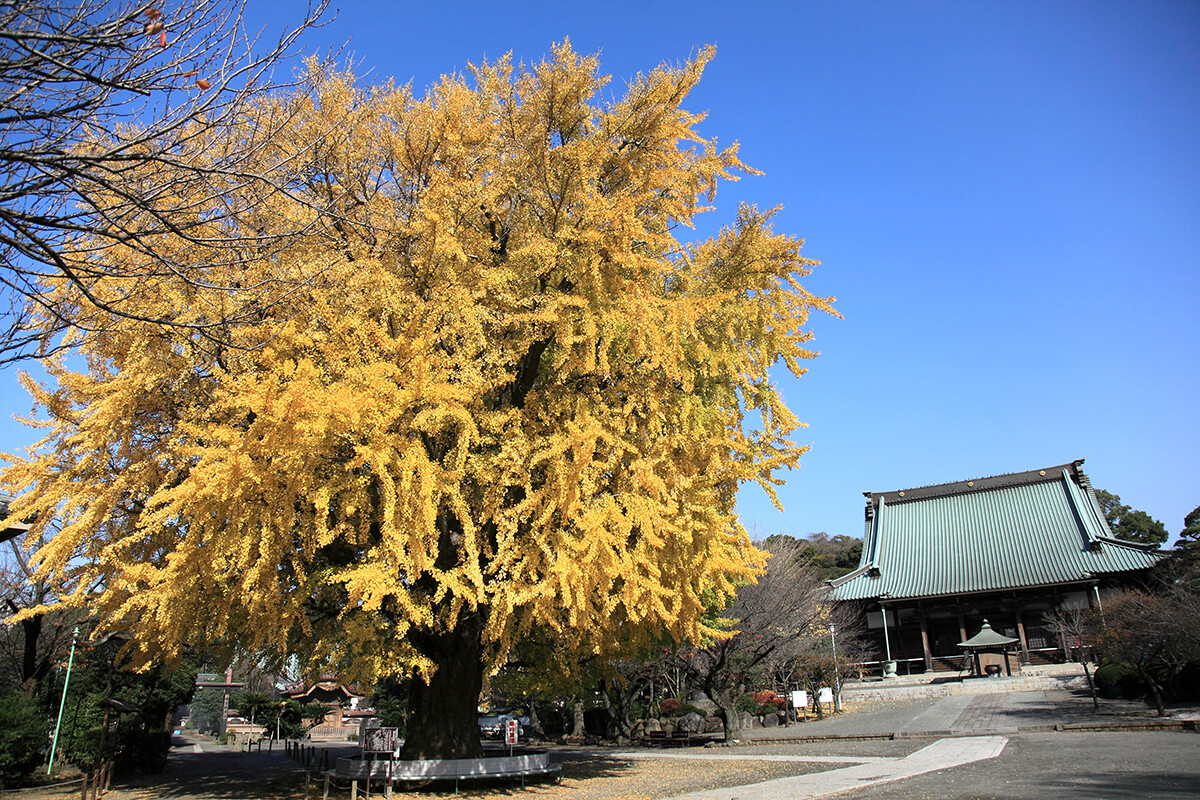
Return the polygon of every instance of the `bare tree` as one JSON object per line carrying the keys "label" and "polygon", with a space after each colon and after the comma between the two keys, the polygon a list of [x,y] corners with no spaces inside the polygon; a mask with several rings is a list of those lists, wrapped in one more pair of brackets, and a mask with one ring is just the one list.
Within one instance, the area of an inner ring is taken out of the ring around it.
{"label": "bare tree", "polygon": [[0,562],[0,600],[4,604],[0,614],[0,686],[7,685],[18,688],[28,697],[35,696],[56,662],[64,653],[71,639],[71,627],[79,620],[73,612],[38,613],[25,616],[18,622],[3,619],[10,614],[15,615],[26,609],[37,608],[51,599],[49,588],[43,581],[36,580],[28,562],[24,544],[20,536],[9,539]]}
{"label": "bare tree", "polygon": [[1127,663],[1146,685],[1159,715],[1165,716],[1164,690],[1177,690],[1178,679],[1187,663],[1200,659],[1200,637],[1196,632],[1200,627],[1200,606],[1195,599],[1195,593],[1185,587],[1176,591],[1154,594],[1136,589],[1122,589],[1106,599],[1103,611],[1093,616],[1092,632],[1098,654],[1113,661]]}
{"label": "bare tree", "polygon": [[[244,0],[0,0],[0,275],[0,311],[8,324],[0,338],[0,363],[53,351],[64,329],[88,330],[89,316],[60,312],[52,288],[65,280],[98,316],[140,318],[124,301],[161,279],[189,281],[199,291],[245,289],[218,266],[235,264],[246,237],[244,229],[221,221],[269,213],[272,196],[289,190],[286,163],[264,170],[259,153],[287,122],[286,109],[273,119],[242,126],[248,105],[276,87],[273,71],[294,51],[298,36],[321,19],[329,0],[314,0],[298,23],[266,46],[244,28]],[[188,243],[205,252],[208,264],[177,258],[178,248],[161,246],[164,240]],[[220,336],[232,320],[185,323],[209,336]],[[143,257],[122,260],[97,258],[105,249],[120,245]],[[256,244],[260,252],[281,236],[278,232]],[[97,282],[109,279],[104,291],[97,291]],[[184,325],[166,317],[155,322]]]}
{"label": "bare tree", "polygon": [[762,545],[772,553],[766,572],[757,583],[744,586],[738,591],[736,601],[722,613],[736,632],[734,636],[682,654],[684,662],[699,684],[717,706],[728,739],[741,728],[735,705],[738,697],[746,691],[751,680],[759,675],[765,677],[779,664],[792,661],[828,641],[828,625],[840,622],[845,610],[831,601],[827,585],[810,570],[800,551],[804,543],[785,537],[773,537]]}
{"label": "bare tree", "polygon": [[1090,610],[1057,608],[1043,616],[1043,623],[1058,636],[1070,653],[1072,658],[1082,664],[1093,702],[1094,711],[1099,706],[1097,691],[1089,663],[1095,659],[1092,628],[1096,623]]}

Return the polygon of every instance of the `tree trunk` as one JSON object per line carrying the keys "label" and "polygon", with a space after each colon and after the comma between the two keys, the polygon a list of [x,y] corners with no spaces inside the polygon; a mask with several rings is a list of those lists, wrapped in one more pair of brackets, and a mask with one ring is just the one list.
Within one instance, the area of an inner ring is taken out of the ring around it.
{"label": "tree trunk", "polygon": [[[39,615],[27,619],[22,622],[22,628],[24,635],[22,662],[22,687],[24,695],[31,698],[36,694],[38,685],[44,677],[45,670],[39,668],[38,651],[38,646],[43,626],[43,617]],[[17,608],[13,604],[14,612]]]}
{"label": "tree trunk", "polygon": [[633,721],[631,717],[631,709],[633,701],[637,694],[640,684],[635,678],[631,678],[624,684],[617,683],[615,686],[610,683],[603,685],[601,694],[605,707],[609,714],[609,724],[608,737],[615,739],[631,739],[633,735]]}
{"label": "tree trunk", "polygon": [[808,686],[808,692],[811,699],[815,714],[817,720],[822,720],[825,715],[822,703],[819,701],[820,693],[820,687],[815,685]]}
{"label": "tree trunk", "polygon": [[724,725],[724,741],[732,741],[741,729],[740,716],[736,710],[734,701],[729,700],[723,693],[709,693],[710,697],[717,706],[717,715],[722,721]]}
{"label": "tree trunk", "polygon": [[573,703],[573,724],[571,733],[569,738],[576,740],[583,740],[586,736],[586,732],[583,701],[581,697],[575,697]]}
{"label": "tree trunk", "polygon": [[529,702],[530,736],[538,740],[544,740],[546,737],[543,727],[537,713],[536,704],[536,698],[531,698]]}
{"label": "tree trunk", "polygon": [[483,755],[478,720],[478,705],[482,689],[484,668],[482,635],[483,623],[480,612],[468,613],[464,612],[454,630],[445,634],[413,636],[414,642],[422,653],[436,664],[437,668],[426,682],[416,675],[412,681],[406,717],[406,739],[399,757],[403,760],[477,758]]}
{"label": "tree trunk", "polygon": [[1098,712],[1098,696],[1096,686],[1086,658],[1083,661],[1083,667],[1093,704],[1093,710]]}
{"label": "tree trunk", "polygon": [[1166,715],[1165,707],[1161,691],[1159,686],[1155,679],[1146,671],[1141,671],[1141,676],[1150,689],[1152,697],[1158,716],[1162,717]]}

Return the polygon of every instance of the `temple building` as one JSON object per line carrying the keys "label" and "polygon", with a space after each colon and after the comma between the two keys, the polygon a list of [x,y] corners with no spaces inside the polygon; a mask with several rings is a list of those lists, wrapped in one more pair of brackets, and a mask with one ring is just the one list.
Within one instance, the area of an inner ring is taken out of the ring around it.
{"label": "temple building", "polygon": [[835,599],[865,604],[869,632],[877,648],[875,667],[894,662],[903,673],[964,668],[964,653],[958,645],[980,631],[985,618],[998,634],[1018,639],[1022,664],[1063,661],[1066,647],[1043,622],[1046,613],[1056,608],[1083,609],[1102,603],[1107,590],[1144,577],[1164,555],[1153,547],[1115,539],[1101,511],[1080,461],[1031,471],[888,492],[867,492],[863,553],[858,569],[830,582]]}
{"label": "temple building", "polygon": [[315,741],[344,741],[352,734],[357,736],[360,732],[360,718],[374,716],[374,711],[365,709],[366,696],[355,689],[340,682],[335,676],[325,675],[315,683],[295,685],[281,692],[281,697],[307,704],[320,703],[327,707],[326,717],[322,722],[309,730],[308,738]]}

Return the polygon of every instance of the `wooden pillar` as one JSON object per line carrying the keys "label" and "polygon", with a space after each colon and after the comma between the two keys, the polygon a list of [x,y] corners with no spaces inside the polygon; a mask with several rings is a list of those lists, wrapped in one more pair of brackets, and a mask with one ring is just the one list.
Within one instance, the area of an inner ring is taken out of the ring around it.
{"label": "wooden pillar", "polygon": [[956,610],[958,625],[960,633],[960,641],[966,642],[969,637],[965,625],[965,619],[963,614],[961,605],[956,604]]}
{"label": "wooden pillar", "polygon": [[1031,664],[1030,659],[1025,628],[1022,614],[1020,606],[1015,606],[1014,611],[1019,640],[1022,653],[1022,664],[1027,665]]}
{"label": "wooden pillar", "polygon": [[926,672],[933,672],[933,665],[932,654],[930,645],[927,619],[924,610],[919,608],[918,610],[919,616],[922,646]]}

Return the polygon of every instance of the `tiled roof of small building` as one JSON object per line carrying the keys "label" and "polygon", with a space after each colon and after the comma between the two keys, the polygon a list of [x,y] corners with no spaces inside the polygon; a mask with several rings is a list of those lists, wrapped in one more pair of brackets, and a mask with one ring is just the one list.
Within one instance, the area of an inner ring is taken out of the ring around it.
{"label": "tiled roof of small building", "polygon": [[830,582],[837,599],[897,599],[931,597],[1076,583],[1106,574],[1135,572],[1151,568],[1163,555],[1156,549],[1115,539],[1107,525],[1079,462],[1025,472],[890,492],[868,493],[862,560],[857,570]]}
{"label": "tiled roof of small building", "polygon": [[[0,542],[4,542],[14,538],[28,531],[30,526],[27,521],[15,521],[10,525],[0,529]],[[6,494],[0,493],[0,521],[9,516],[9,505],[14,498]]]}

